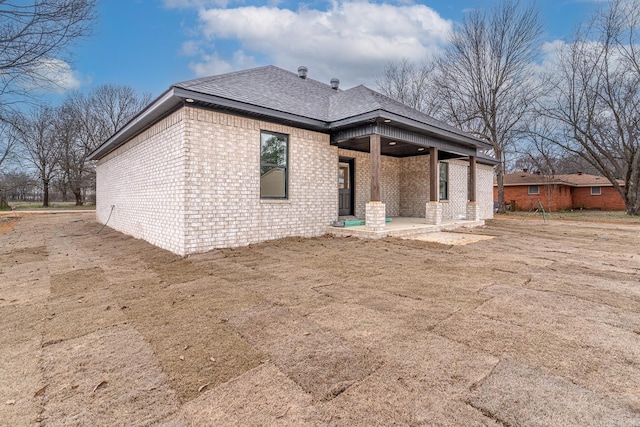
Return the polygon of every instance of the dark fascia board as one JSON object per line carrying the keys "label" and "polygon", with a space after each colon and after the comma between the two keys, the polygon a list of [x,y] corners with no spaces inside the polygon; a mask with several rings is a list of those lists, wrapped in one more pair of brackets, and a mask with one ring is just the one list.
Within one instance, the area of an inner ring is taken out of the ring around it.
{"label": "dark fascia board", "polygon": [[474,146],[466,146],[432,136],[401,128],[388,125],[384,123],[369,122],[358,126],[354,126],[332,133],[332,143],[339,146],[341,141],[347,141],[354,138],[361,138],[373,134],[377,134],[390,139],[396,139],[401,140],[410,144],[427,148],[432,147],[464,157],[472,155],[476,155],[478,149]]}
{"label": "dark fascia board", "polygon": [[483,164],[493,166],[495,166],[500,163],[498,160],[493,157],[489,155],[479,151],[477,154],[476,159],[477,162]]}
{"label": "dark fascia board", "polygon": [[460,134],[436,126],[430,125],[384,110],[377,110],[335,121],[330,123],[331,130],[338,130],[365,122],[391,120],[390,126],[396,126],[399,124],[415,131],[432,133],[439,137],[447,140],[453,142],[482,149],[490,149],[493,147],[487,142],[469,135]]}

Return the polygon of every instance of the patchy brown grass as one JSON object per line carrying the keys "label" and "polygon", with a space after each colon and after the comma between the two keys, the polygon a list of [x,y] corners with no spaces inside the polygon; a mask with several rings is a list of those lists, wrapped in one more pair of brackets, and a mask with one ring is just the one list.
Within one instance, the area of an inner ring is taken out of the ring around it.
{"label": "patchy brown grass", "polygon": [[14,229],[18,222],[19,218],[15,217],[0,217],[0,234],[2,234],[10,232]]}
{"label": "patchy brown grass", "polygon": [[287,239],[182,258],[106,228],[100,233],[92,214],[28,215],[12,222],[12,231],[0,234],[0,325],[0,420],[7,425],[288,425],[422,425],[501,426],[534,425],[640,425],[640,255],[637,249],[640,232],[638,225],[587,222],[495,220],[464,237],[424,240],[387,239],[375,241],[341,238]]}
{"label": "patchy brown grass", "polygon": [[[576,210],[572,211],[550,212],[545,213],[549,221],[559,220],[557,221],[579,221],[609,223],[619,223],[640,224],[640,216],[627,215],[625,211],[611,211],[589,210]],[[543,212],[535,212],[518,211],[514,212],[509,212],[505,214],[496,215],[496,219],[543,219]]]}

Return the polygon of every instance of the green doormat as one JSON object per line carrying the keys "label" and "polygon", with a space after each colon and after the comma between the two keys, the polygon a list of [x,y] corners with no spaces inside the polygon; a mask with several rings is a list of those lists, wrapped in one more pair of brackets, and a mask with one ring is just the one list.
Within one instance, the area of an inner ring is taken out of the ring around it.
{"label": "green doormat", "polygon": [[[339,227],[345,227],[358,226],[365,225],[367,221],[363,220],[345,220],[343,221],[337,221],[332,225]],[[391,222],[392,218],[385,218],[385,222],[387,223]]]}

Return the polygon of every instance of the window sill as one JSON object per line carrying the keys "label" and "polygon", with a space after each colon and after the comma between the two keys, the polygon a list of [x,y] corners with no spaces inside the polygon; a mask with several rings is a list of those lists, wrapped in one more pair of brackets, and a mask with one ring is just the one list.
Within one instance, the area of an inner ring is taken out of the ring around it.
{"label": "window sill", "polygon": [[259,203],[270,204],[290,204],[292,200],[288,199],[281,199],[275,198],[271,199],[267,198],[261,198]]}

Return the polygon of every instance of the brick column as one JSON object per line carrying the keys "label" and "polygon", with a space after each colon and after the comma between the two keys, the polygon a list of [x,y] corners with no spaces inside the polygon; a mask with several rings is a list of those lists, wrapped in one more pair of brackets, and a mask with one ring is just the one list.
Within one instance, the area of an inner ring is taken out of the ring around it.
{"label": "brick column", "polygon": [[426,205],[426,213],[425,218],[427,224],[438,225],[442,223],[442,212],[443,208],[441,203],[439,201],[439,172],[438,153],[438,149],[434,147],[430,147],[430,168],[429,172],[430,194],[429,201]]}
{"label": "brick column", "polygon": [[466,219],[470,221],[476,221],[480,220],[480,206],[475,201],[471,201],[467,203],[466,208]]}
{"label": "brick column", "polygon": [[427,224],[438,225],[442,223],[442,214],[443,208],[442,204],[437,201],[431,201],[426,204],[426,213],[425,218]]}
{"label": "brick column", "polygon": [[379,201],[372,201],[365,204],[365,223],[368,230],[373,231],[383,231],[385,227],[386,208],[385,204]]}

